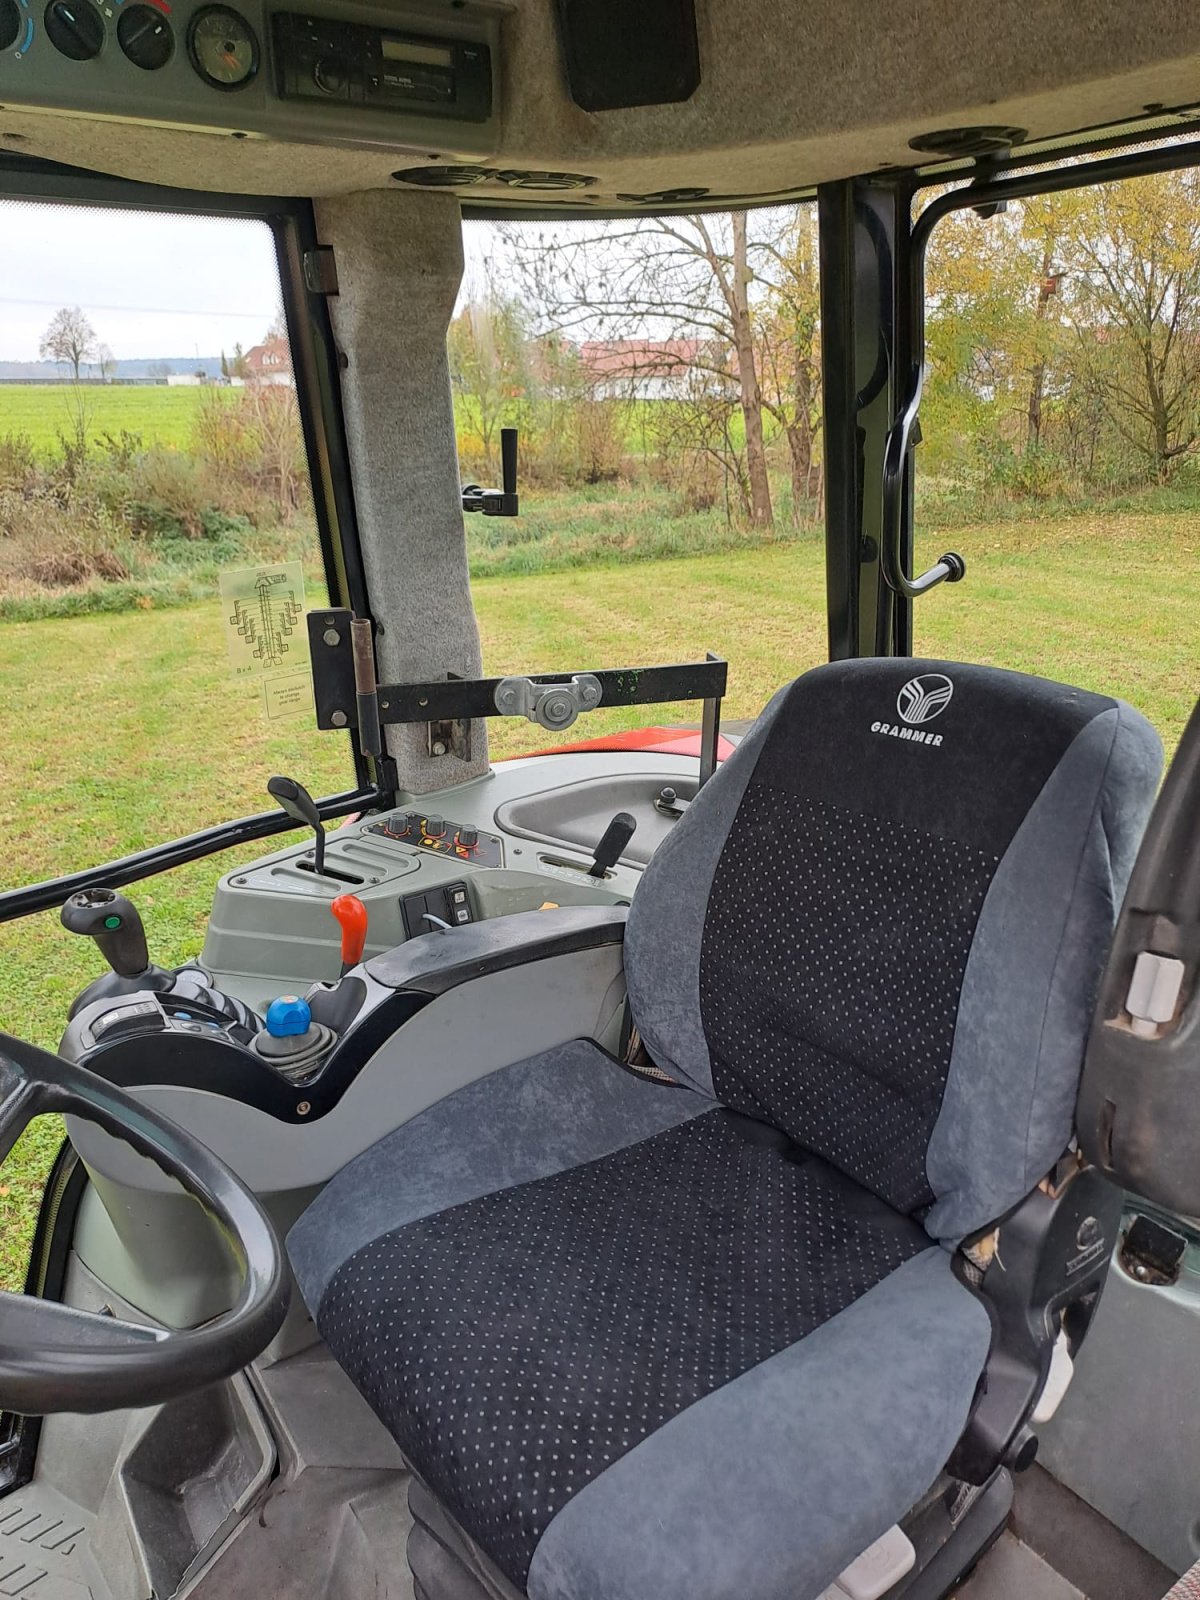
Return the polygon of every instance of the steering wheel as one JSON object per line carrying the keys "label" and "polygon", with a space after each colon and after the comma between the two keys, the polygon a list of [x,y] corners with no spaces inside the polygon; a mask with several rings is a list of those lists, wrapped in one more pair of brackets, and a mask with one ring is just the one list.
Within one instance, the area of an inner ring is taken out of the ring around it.
{"label": "steering wheel", "polygon": [[59,1412],[92,1413],[162,1403],[231,1376],[259,1355],[282,1325],[290,1291],[275,1230],[255,1197],[221,1161],[170,1119],[90,1071],[0,1031],[0,1163],[32,1118],[51,1111],[87,1119],[152,1161],[196,1199],[223,1232],[243,1272],[238,1300],[226,1314],[199,1328],[178,1332],[137,1324],[26,1295],[0,1292],[0,1408],[30,1416]]}

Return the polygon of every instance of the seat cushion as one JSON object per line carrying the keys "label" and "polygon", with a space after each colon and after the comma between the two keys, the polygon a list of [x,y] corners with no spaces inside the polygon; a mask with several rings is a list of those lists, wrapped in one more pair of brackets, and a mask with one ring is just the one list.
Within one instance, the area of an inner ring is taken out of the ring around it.
{"label": "seat cushion", "polygon": [[[919,1498],[944,1463],[965,1421],[989,1344],[989,1318],[919,1227],[816,1156],[802,1156],[696,1093],[641,1082],[582,1042],[495,1074],[415,1118],[341,1174],[293,1231],[289,1244],[308,1303],[332,1349],[438,1498],[511,1580],[534,1597],[757,1595],[812,1594]],[[645,1544],[634,1559],[619,1552],[631,1519],[641,1519]],[[697,1547],[717,1542],[725,1560],[696,1565]],[[722,1509],[730,1498],[746,1500],[748,1523]]]}

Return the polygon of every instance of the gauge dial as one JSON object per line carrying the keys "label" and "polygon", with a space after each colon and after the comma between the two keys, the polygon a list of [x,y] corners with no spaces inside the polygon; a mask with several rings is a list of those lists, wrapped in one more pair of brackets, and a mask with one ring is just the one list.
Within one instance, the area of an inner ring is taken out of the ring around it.
{"label": "gauge dial", "polygon": [[211,5],[195,13],[188,32],[188,50],[194,68],[208,84],[223,91],[241,88],[255,76],[259,63],[259,47],[257,38],[249,23],[235,11],[225,5]]}
{"label": "gauge dial", "polygon": [[145,4],[135,4],[121,12],[117,30],[120,47],[128,59],[143,70],[151,71],[160,69],[168,63],[173,52],[173,36],[169,22],[156,8]]}
{"label": "gauge dial", "polygon": [[17,0],[0,0],[0,51],[6,51],[16,43],[21,31],[22,16],[17,4]]}

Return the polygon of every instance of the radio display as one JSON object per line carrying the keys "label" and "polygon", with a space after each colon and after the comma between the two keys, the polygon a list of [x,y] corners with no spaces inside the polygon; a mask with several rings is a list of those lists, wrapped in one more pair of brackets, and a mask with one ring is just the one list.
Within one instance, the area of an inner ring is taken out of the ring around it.
{"label": "radio display", "polygon": [[414,64],[452,68],[454,64],[453,52],[449,48],[412,42],[392,36],[382,35],[379,40],[383,59]]}

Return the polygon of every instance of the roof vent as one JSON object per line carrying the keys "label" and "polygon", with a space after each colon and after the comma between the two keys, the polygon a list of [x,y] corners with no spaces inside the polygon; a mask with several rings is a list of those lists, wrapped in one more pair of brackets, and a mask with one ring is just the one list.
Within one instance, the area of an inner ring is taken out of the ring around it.
{"label": "roof vent", "polygon": [[1027,129],[1004,125],[981,125],[937,130],[909,139],[909,147],[917,153],[949,157],[971,157],[1002,153],[1027,139]]}
{"label": "roof vent", "polygon": [[448,165],[412,168],[393,172],[393,180],[409,184],[434,188],[454,188],[481,183],[495,176],[490,170],[482,167],[465,165]]}
{"label": "roof vent", "polygon": [[597,181],[595,177],[566,172],[505,169],[488,174],[495,180],[511,188],[546,191],[565,191],[588,187]]}

